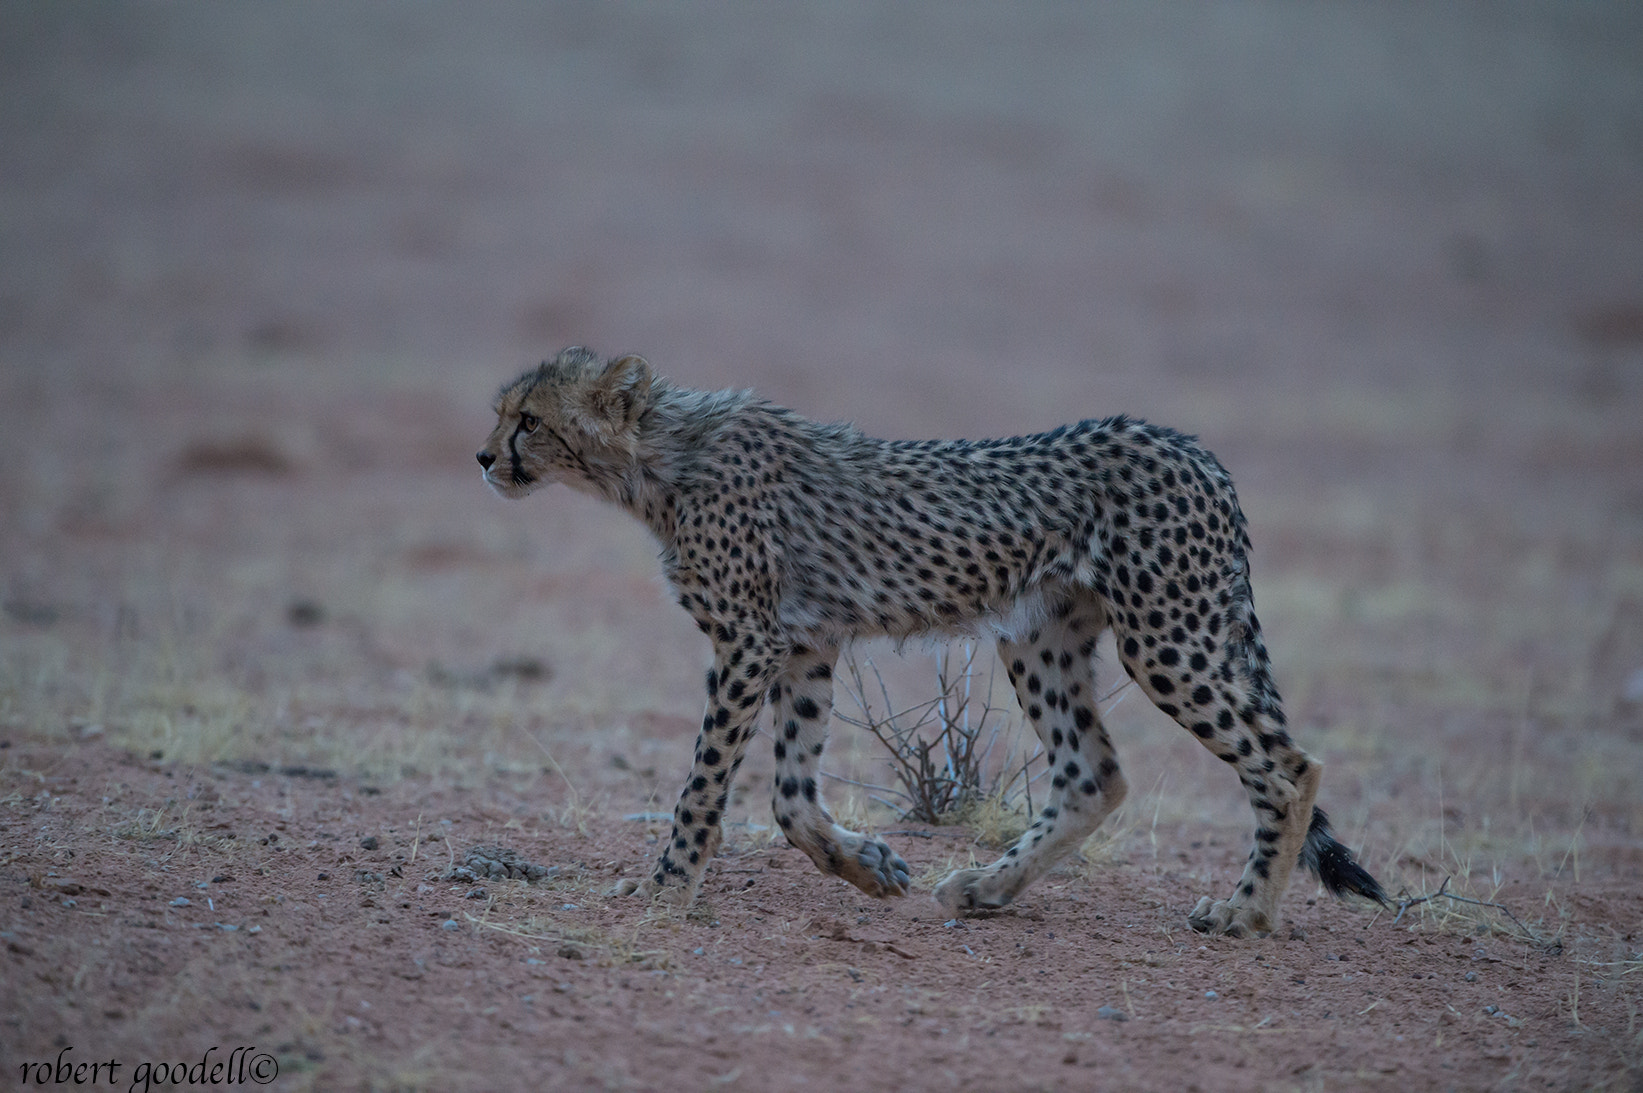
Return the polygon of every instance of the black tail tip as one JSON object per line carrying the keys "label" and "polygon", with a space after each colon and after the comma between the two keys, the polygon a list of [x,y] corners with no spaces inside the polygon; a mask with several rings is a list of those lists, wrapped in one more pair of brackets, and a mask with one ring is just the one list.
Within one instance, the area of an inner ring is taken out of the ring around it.
{"label": "black tail tip", "polygon": [[1350,893],[1372,900],[1383,906],[1390,905],[1380,883],[1356,861],[1349,850],[1333,838],[1326,814],[1321,809],[1315,808],[1302,854],[1302,861],[1332,895],[1340,897]]}

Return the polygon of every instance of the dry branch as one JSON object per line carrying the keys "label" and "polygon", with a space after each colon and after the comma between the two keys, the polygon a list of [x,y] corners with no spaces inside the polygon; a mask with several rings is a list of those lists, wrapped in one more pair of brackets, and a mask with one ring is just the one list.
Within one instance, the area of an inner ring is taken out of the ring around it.
{"label": "dry branch", "polygon": [[1543,950],[1554,953],[1561,950],[1561,942],[1555,939],[1546,940],[1524,923],[1504,904],[1457,895],[1446,890],[1452,877],[1446,877],[1436,892],[1418,896],[1409,896],[1406,889],[1397,902],[1398,909],[1392,925],[1396,926],[1411,907],[1440,898],[1496,910],[1504,914],[1531,943]]}

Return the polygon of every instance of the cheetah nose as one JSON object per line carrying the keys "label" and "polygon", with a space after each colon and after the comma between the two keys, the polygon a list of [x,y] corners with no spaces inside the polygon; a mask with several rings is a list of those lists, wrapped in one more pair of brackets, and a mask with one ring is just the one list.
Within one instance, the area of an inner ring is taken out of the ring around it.
{"label": "cheetah nose", "polygon": [[481,450],[476,454],[476,458],[482,469],[488,471],[495,462],[496,457],[487,450]]}

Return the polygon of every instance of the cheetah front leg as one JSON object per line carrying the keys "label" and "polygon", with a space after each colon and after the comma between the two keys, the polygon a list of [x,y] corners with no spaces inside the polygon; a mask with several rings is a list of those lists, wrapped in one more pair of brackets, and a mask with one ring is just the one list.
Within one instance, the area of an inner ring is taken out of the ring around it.
{"label": "cheetah front leg", "polygon": [[1052,776],[1050,799],[1029,828],[1004,855],[988,866],[956,871],[936,888],[935,900],[951,915],[1002,907],[1084,841],[1125,798],[1127,789],[1109,739],[1097,716],[1092,655],[1095,641],[1104,626],[1104,614],[1094,599],[1083,597],[1061,604],[1047,624],[1022,643],[1000,641],[998,649],[1021,706],[1041,739]]}
{"label": "cheetah front leg", "polygon": [[783,675],[772,686],[770,695],[774,713],[774,754],[776,762],[772,811],[790,843],[808,855],[823,872],[836,875],[875,897],[906,895],[910,874],[907,864],[880,839],[838,826],[822,801],[819,763],[827,740],[833,688],[832,675],[838,649],[795,650]]}
{"label": "cheetah front leg", "polygon": [[715,663],[707,677],[708,700],[690,774],[675,810],[673,828],[650,876],[642,880],[625,879],[610,889],[610,895],[656,897],[678,906],[688,906],[694,901],[707,865],[716,852],[722,837],[721,823],[734,776],[740,766],[767,688],[782,670],[787,659],[786,650],[757,630],[721,625],[715,629]]}

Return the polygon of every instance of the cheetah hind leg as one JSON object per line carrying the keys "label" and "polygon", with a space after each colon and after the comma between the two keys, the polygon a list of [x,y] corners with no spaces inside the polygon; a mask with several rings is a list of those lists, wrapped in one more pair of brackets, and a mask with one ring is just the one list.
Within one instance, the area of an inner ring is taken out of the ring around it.
{"label": "cheetah hind leg", "polygon": [[1122,775],[1114,768],[1102,791],[1075,807],[1057,823],[1053,804],[1044,811],[1018,843],[1001,858],[986,866],[957,870],[942,881],[932,895],[946,914],[954,917],[1003,908],[1035,880],[1081,844],[1123,800],[1128,790]]}
{"label": "cheetah hind leg", "polygon": [[1127,792],[1110,740],[1097,715],[1092,650],[1104,624],[1101,610],[1090,598],[1072,596],[1057,604],[1043,627],[1022,643],[1000,641],[998,650],[1020,704],[1044,746],[1051,779],[1050,799],[1028,829],[1002,857],[987,866],[956,871],[937,886],[933,896],[949,916],[1003,907],[1075,849],[1119,806]]}
{"label": "cheetah hind leg", "polygon": [[[1264,790],[1250,789],[1258,818],[1276,817],[1276,827],[1259,826],[1256,847],[1251,851],[1244,872],[1232,896],[1225,899],[1201,898],[1187,919],[1196,932],[1233,937],[1265,937],[1278,925],[1278,905],[1286,887],[1292,867],[1301,859],[1310,823],[1315,813],[1313,805],[1322,771],[1320,764],[1294,749],[1302,759],[1290,767],[1301,766],[1303,772],[1284,787],[1285,780],[1270,776]],[[1284,789],[1288,789],[1282,809],[1269,802]]]}

